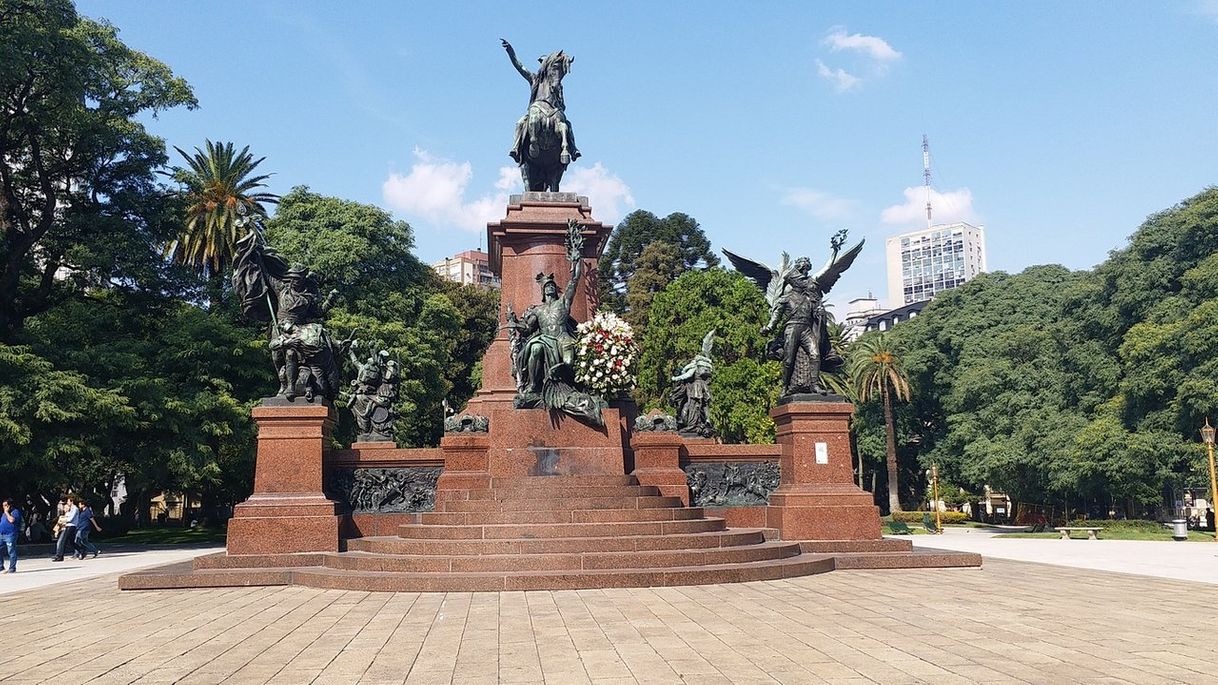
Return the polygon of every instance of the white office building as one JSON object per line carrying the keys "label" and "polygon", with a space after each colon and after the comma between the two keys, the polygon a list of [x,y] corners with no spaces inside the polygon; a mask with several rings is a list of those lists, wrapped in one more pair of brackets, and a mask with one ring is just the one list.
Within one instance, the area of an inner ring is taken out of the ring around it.
{"label": "white office building", "polygon": [[889,307],[894,309],[918,302],[930,300],[937,293],[957,287],[987,270],[984,227],[961,222],[942,224],[888,238],[886,242],[886,255]]}

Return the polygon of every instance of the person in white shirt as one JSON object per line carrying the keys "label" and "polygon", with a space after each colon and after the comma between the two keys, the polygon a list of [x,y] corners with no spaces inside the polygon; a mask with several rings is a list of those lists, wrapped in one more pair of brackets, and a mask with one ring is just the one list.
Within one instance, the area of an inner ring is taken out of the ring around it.
{"label": "person in white shirt", "polygon": [[79,516],[79,510],[74,500],[69,499],[69,507],[60,518],[61,525],[57,542],[56,551],[53,562],[60,562],[64,561],[65,546],[71,544],[74,557],[83,552],[77,547],[76,536],[77,527]]}

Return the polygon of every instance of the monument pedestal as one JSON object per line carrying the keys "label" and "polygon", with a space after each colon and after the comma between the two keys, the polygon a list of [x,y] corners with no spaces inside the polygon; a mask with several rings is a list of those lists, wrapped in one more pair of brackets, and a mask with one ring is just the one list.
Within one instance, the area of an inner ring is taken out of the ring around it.
{"label": "monument pedestal", "polygon": [[849,419],[854,408],[847,402],[793,402],[775,407],[770,413],[776,424],[780,455],[781,475],[780,485],[770,496],[766,517],[768,527],[779,528],[782,540],[878,540],[882,539],[879,509],[873,503],[872,496],[853,483],[849,430]]}
{"label": "monument pedestal", "polygon": [[661,431],[659,432],[639,432],[634,434],[631,443],[633,450],[635,467],[632,474],[641,485],[652,485],[658,487],[662,495],[680,498],[684,506],[689,506],[689,491],[686,474],[680,467],[680,453],[685,440],[675,432]]}
{"label": "monument pedestal", "polygon": [[537,273],[553,274],[562,291],[568,282],[570,266],[567,260],[565,241],[568,221],[575,220],[580,224],[584,238],[584,278],[571,306],[571,316],[578,321],[587,320],[596,311],[597,261],[613,228],[593,219],[587,198],[570,193],[528,192],[511,196],[504,219],[487,225],[489,267],[501,280],[500,330],[484,355],[482,387],[466,407],[465,412],[491,417],[496,408],[511,410],[516,388],[511,372],[510,347],[506,325],[508,307],[519,316],[529,307],[541,301],[540,285],[536,279]]}
{"label": "monument pedestal", "polygon": [[436,508],[441,508],[444,501],[456,499],[469,499],[469,491],[485,491],[491,487],[491,477],[489,471],[489,437],[487,433],[457,433],[445,435],[441,440],[441,448],[444,460],[443,470],[436,483]]}
{"label": "monument pedestal", "polygon": [[254,491],[250,498],[236,506],[227,531],[227,551],[229,555],[310,552],[337,552],[339,547],[339,520],[337,504],[323,494],[323,449],[334,420],[333,410],[329,406],[303,403],[299,405],[265,405],[254,408],[252,414],[258,428],[258,436]]}

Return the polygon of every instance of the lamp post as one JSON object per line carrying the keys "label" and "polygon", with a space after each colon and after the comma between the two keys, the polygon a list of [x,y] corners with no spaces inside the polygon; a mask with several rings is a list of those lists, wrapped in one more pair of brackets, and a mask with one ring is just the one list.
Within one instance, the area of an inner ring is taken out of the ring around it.
{"label": "lamp post", "polygon": [[932,487],[933,505],[935,512],[936,534],[943,534],[939,501],[938,485],[937,465],[932,462]]}
{"label": "lamp post", "polygon": [[[1203,442],[1207,445],[1211,490],[1210,508],[1213,509],[1218,517],[1218,475],[1216,477],[1214,451],[1215,437],[1216,429],[1208,424],[1208,418],[1206,418],[1205,425],[1200,430]],[[1215,530],[1215,541],[1218,542],[1218,523],[1216,523]]]}

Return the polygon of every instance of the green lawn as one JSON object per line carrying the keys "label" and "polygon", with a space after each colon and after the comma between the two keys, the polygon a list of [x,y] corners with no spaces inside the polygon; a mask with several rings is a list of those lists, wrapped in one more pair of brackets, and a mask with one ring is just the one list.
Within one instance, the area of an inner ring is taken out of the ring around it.
{"label": "green lawn", "polygon": [[[1100,540],[1138,540],[1173,541],[1170,531],[1165,528],[1160,532],[1154,531],[1121,529],[1101,530],[1098,535]],[[1004,533],[995,535],[994,538],[1014,538],[1055,539],[1060,538],[1060,534],[1056,532],[1030,533]],[[1208,541],[1212,543],[1214,539],[1213,534],[1196,531],[1189,531],[1188,541]],[[1075,539],[1086,539],[1085,532],[1074,532]]]}
{"label": "green lawn", "polygon": [[[910,534],[915,535],[919,535],[928,534],[924,527],[919,523],[911,523],[906,525],[908,525]],[[886,520],[883,523],[882,534],[887,535],[895,535],[891,527],[891,522]]]}
{"label": "green lawn", "polygon": [[224,528],[207,528],[199,527],[195,529],[171,527],[162,528],[134,529],[121,536],[106,538],[103,542],[113,544],[135,544],[156,545],[225,543],[226,532]]}

